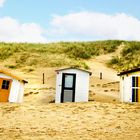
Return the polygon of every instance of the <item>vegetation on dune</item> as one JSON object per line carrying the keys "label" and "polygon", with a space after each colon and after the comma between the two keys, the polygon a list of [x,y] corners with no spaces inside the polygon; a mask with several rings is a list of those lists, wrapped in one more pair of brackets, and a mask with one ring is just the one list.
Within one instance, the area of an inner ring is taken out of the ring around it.
{"label": "vegetation on dune", "polygon": [[72,43],[68,42],[60,43],[63,47],[65,53],[71,58],[76,58],[74,59],[78,58],[87,59],[93,57],[91,56],[96,56],[98,55],[110,53],[115,51],[117,48],[122,42],[123,41],[113,40],[109,40],[107,41],[103,41],[87,42],[79,42],[75,43],[77,42]]}
{"label": "vegetation on dune", "polygon": [[130,42],[126,41],[128,42],[124,42],[124,45],[122,50],[119,55],[113,57],[109,63],[108,64],[112,67],[118,70],[119,71],[131,69],[136,67],[140,67],[140,42],[136,42],[132,41]]}
{"label": "vegetation on dune", "polygon": [[106,41],[86,42],[61,42],[57,43],[41,44],[21,43],[0,43],[0,61],[9,60],[9,63],[5,65],[6,67],[15,69],[27,66],[43,66],[43,67],[47,66],[51,67],[62,66],[69,66],[82,67],[87,69],[89,68],[84,61],[85,60],[97,55],[109,53],[114,52],[121,43],[123,41],[114,41],[108,40],[110,41]]}
{"label": "vegetation on dune", "polygon": [[64,42],[54,43],[42,44],[20,43],[0,43],[0,60],[1,62],[5,61],[5,66],[12,69],[20,68],[24,68],[25,66],[29,66],[29,71],[32,71],[34,67],[51,67],[70,66],[81,67],[86,69],[90,68],[89,67],[85,62],[84,60],[103,54],[111,53],[116,51],[121,44],[123,43],[123,47],[120,53],[114,53],[114,55],[112,59],[108,62],[108,65],[119,71],[122,70],[130,69],[136,67],[140,67],[140,42],[129,41],[109,40],[107,41],[83,42]]}

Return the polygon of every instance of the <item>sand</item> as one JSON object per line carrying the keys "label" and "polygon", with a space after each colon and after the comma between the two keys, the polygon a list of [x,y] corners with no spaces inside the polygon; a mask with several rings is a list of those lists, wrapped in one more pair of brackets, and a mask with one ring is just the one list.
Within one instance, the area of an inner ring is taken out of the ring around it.
{"label": "sand", "polygon": [[9,139],[16,140],[46,140],[72,140],[70,139],[79,140],[90,140],[94,139],[109,140],[115,139],[132,140],[140,140],[140,104],[128,104],[110,103],[90,102],[88,103],[75,103],[55,104],[53,103],[37,105],[24,103],[20,105],[14,104],[1,104],[0,111],[0,117],[1,115],[0,124],[0,139],[3,140],[11,140]]}
{"label": "sand", "polygon": [[[0,140],[93,140],[140,140],[140,104],[136,103],[132,104],[123,104],[119,102],[119,77],[115,76],[117,72],[109,68],[107,68],[99,58],[88,60],[88,64],[89,64],[93,73],[93,74],[90,78],[89,102],[85,103],[70,103],[56,104],[54,103],[55,95],[55,72],[54,70],[58,68],[36,68],[36,70],[32,72],[28,73],[21,70],[16,70],[14,73],[23,77],[29,81],[29,84],[26,85],[25,90],[24,102],[22,104],[2,103],[0,105]],[[45,84],[42,84],[42,73],[45,73]],[[103,79],[100,81],[99,74],[101,71],[103,74]]]}

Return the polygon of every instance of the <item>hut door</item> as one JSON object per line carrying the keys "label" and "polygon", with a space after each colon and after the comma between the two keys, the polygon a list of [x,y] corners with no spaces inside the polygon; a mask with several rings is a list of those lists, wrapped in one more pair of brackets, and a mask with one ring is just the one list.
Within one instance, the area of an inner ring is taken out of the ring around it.
{"label": "hut door", "polygon": [[61,102],[74,102],[75,100],[75,88],[76,74],[63,73],[62,78],[62,87],[61,98]]}
{"label": "hut door", "polygon": [[7,79],[0,78],[0,102],[8,102],[10,90],[11,84],[11,80]]}
{"label": "hut door", "polygon": [[132,78],[132,102],[140,102],[140,77],[135,77],[137,76],[133,77]]}

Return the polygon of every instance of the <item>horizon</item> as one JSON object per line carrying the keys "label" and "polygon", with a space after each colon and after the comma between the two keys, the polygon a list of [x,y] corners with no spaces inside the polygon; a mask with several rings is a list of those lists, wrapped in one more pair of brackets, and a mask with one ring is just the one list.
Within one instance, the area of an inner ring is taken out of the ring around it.
{"label": "horizon", "polygon": [[1,43],[8,44],[52,44],[55,43],[53,44],[57,43],[55,44],[60,43],[87,43],[92,42],[90,43],[95,42],[102,42],[111,41],[115,41],[130,42],[140,42],[140,40],[136,41],[138,40],[123,40],[119,39],[121,40],[117,39],[106,39],[104,40],[74,40],[76,41],[73,40],[69,41],[71,40],[66,41],[68,40],[53,41],[43,42],[22,42],[24,41],[20,42],[18,42],[14,41],[16,42],[12,41],[0,41],[0,45]]}
{"label": "horizon", "polygon": [[10,41],[12,42],[8,41],[0,41],[0,45],[1,43],[8,44],[50,44],[65,43],[87,43],[92,42],[90,43],[95,42],[102,42],[111,41],[115,41],[130,42],[140,42],[140,41],[134,40],[121,40],[117,39],[119,40],[115,39],[117,40],[114,39],[110,40],[112,39],[108,39],[104,40],[87,40],[73,41],[74,40],[68,41],[67,40],[61,41],[62,40],[58,41],[54,41],[50,42],[52,41],[48,42],[15,42],[17,41],[14,42]]}

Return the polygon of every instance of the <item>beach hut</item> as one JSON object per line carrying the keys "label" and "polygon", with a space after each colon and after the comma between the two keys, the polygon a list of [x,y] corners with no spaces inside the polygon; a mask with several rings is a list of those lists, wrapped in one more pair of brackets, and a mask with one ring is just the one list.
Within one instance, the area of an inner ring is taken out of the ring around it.
{"label": "beach hut", "polygon": [[120,76],[120,91],[121,101],[124,102],[140,102],[140,68],[136,68],[134,69],[133,69],[125,71],[118,73],[118,76]]}
{"label": "beach hut", "polygon": [[88,101],[89,87],[89,77],[92,73],[86,70],[81,69],[77,68],[70,68],[72,67],[68,68],[60,69],[56,70],[57,75],[56,78],[56,97],[55,101],[56,103],[71,102],[86,102]]}
{"label": "beach hut", "polygon": [[0,102],[6,102],[21,103],[23,99],[24,90],[24,86],[26,82],[27,83],[28,82],[12,74],[7,71],[3,70],[0,70]]}

